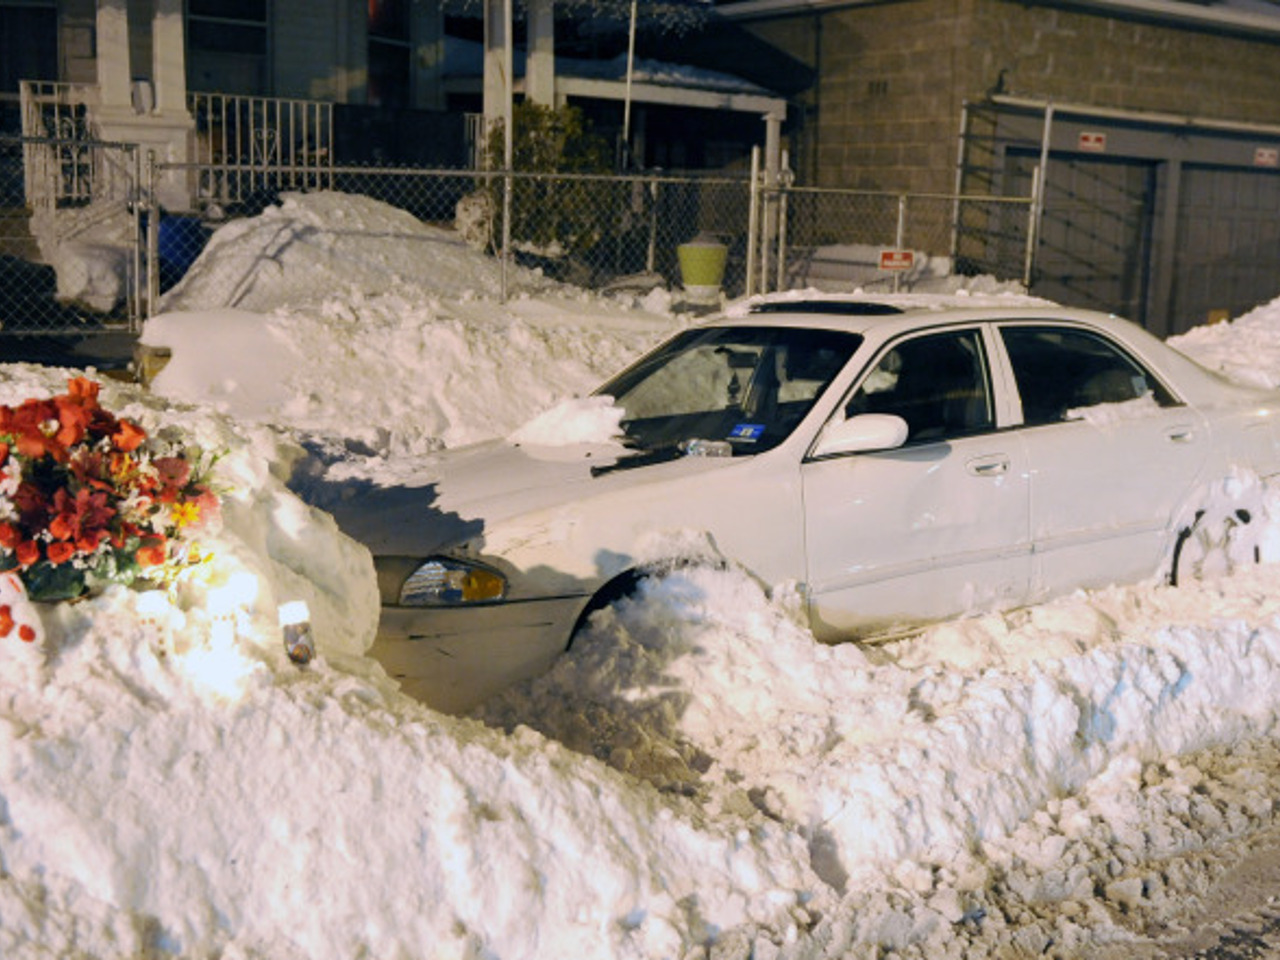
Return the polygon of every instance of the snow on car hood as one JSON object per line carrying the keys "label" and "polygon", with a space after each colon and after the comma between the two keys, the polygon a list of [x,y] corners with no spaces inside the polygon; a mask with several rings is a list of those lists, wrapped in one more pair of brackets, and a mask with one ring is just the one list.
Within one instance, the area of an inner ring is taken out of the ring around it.
{"label": "snow on car hood", "polygon": [[[596,495],[675,476],[700,474],[733,464],[733,458],[685,456],[648,464],[617,443],[587,443],[553,447],[494,440],[445,451],[416,461],[412,474],[396,485],[381,485],[336,474],[293,485],[308,501],[332,513],[343,531],[367,546],[376,555],[424,556],[482,534],[490,525],[524,514],[567,506]],[[616,469],[635,456],[638,464],[634,469]]]}

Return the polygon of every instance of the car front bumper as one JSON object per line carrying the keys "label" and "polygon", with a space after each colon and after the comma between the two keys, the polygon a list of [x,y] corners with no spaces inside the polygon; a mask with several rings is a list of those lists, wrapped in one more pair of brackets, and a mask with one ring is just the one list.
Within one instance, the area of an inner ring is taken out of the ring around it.
{"label": "car front bumper", "polygon": [[589,598],[585,595],[521,601],[514,601],[453,608],[383,607],[378,634],[369,652],[393,678],[399,681],[403,692],[441,711],[461,714],[506,687],[545,672],[567,646],[573,626]]}

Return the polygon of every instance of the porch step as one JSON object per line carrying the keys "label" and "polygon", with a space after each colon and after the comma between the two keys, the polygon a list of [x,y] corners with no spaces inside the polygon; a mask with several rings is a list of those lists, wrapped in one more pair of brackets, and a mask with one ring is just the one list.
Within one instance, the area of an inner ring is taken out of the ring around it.
{"label": "porch step", "polygon": [[0,207],[0,256],[19,259],[34,263],[42,262],[38,245],[30,231],[30,211],[24,207]]}

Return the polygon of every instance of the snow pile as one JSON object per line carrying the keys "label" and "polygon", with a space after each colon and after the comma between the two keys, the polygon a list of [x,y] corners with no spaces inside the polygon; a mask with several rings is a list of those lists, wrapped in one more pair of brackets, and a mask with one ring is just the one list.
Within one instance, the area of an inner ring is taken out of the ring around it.
{"label": "snow pile", "polygon": [[[277,307],[341,295],[347,297],[391,293],[420,297],[476,295],[496,296],[501,290],[498,264],[474,255],[452,231],[426,225],[409,213],[368,197],[329,192],[283,194],[279,205],[266,208],[259,216],[233,220],[214,232],[204,250],[179,283],[162,298],[161,309],[166,312],[229,306],[266,313]],[[526,270],[518,271],[522,289],[549,288],[553,284]]]}
{"label": "snow pile", "polygon": [[[108,384],[102,401],[125,416],[178,425],[204,447],[221,448],[226,522],[207,581],[162,601],[122,589],[47,612],[43,645],[0,639],[0,954],[7,958],[180,956],[328,960],[357,956],[777,960],[878,957],[1134,956],[1186,942],[1220,875],[1249,845],[1270,842],[1280,781],[1280,601],[1276,566],[1251,563],[1280,558],[1280,506],[1255,477],[1221,477],[1188,555],[1195,569],[1223,576],[1173,589],[1156,583],[1084,593],[1026,610],[946,622],[890,647],[820,646],[801,623],[798,590],[697,561],[646,582],[636,596],[601,612],[553,671],[488,703],[476,719],[446,718],[400,696],[363,652],[372,628],[374,593],[367,556],[285,491],[279,480],[303,453],[290,436],[381,455],[342,460],[346,476],[381,482],[412,474],[414,453],[514,429],[678,324],[656,302],[630,306],[559,291],[505,305],[457,291],[421,296],[410,283],[362,293],[335,264],[333,284],[257,313],[196,301],[147,330],[176,351],[154,397]],[[1280,383],[1280,308],[1212,335],[1224,364],[1266,364]],[[294,598],[308,602],[322,655],[302,670],[285,659],[274,611]],[[527,428],[536,443],[575,431],[598,438],[612,429],[610,408],[572,401]],[[25,367],[0,366],[0,403],[61,389],[61,379]],[[710,548],[695,532],[652,546],[653,555],[708,559]],[[400,233],[363,243],[358,264],[393,262]],[[223,244],[200,270],[253,254],[245,244]],[[1254,521],[1230,527],[1242,508]]]}
{"label": "snow pile", "polygon": [[177,401],[209,404],[238,419],[284,425],[371,455],[415,455],[508,433],[558,401],[589,391],[678,324],[662,290],[641,301],[597,298],[559,286],[536,299],[526,296],[501,304],[487,297],[497,292],[499,265],[435,229],[423,226],[408,214],[366,198],[322,193],[287,196],[279,207],[222,228],[165,304],[172,311],[148,320],[141,342],[170,350],[172,358],[151,386],[155,394]]}
{"label": "snow pile", "polygon": [[1020,612],[941,625],[904,644],[873,651],[817,645],[792,617],[786,595],[772,601],[741,573],[700,567],[652,581],[638,597],[598,616],[584,642],[548,675],[488,704],[485,719],[513,730],[523,723],[668,793],[692,798],[717,819],[782,825],[805,843],[808,864],[822,881],[809,902],[825,917],[811,933],[808,955],[841,957],[883,945],[917,956],[995,956],[1026,940],[1078,949],[1122,935],[1123,913],[1173,913],[1196,879],[1169,871],[1157,887],[1148,880],[1163,869],[1153,863],[1270,826],[1275,807],[1265,786],[1248,776],[1223,784],[1197,769],[1196,752],[1221,751],[1271,735],[1280,716],[1271,692],[1280,680],[1280,607],[1267,594],[1274,570],[1187,591],[1117,588]]}
{"label": "snow pile", "polygon": [[54,267],[56,272],[57,298],[63,302],[79,304],[98,312],[109,312],[125,299],[129,279],[134,273],[130,251],[133,247],[135,228],[132,215],[118,205],[94,204],[82,209],[67,208],[59,210],[56,216],[46,212],[38,213],[31,218],[30,227],[39,247],[42,261]]}
{"label": "snow pile", "polygon": [[[672,956],[722,930],[747,925],[784,939],[811,879],[797,838],[788,831],[731,824],[701,825],[603,767],[586,764],[529,732],[508,737],[471,722],[443,718],[400,696],[363,652],[373,632],[376,596],[368,554],[286,491],[270,469],[297,455],[266,429],[235,426],[213,413],[167,407],[129,388],[105,384],[103,404],[153,430],[163,421],[206,447],[226,450],[212,480],[223,492],[224,530],[203,544],[214,560],[171,596],[112,588],[96,598],[43,608],[44,641],[0,640],[0,792],[5,804],[0,829],[0,953],[7,958],[59,956],[219,955],[314,958],[354,956],[559,956],[597,952],[603,942],[615,956]],[[305,599],[322,656],[303,670],[287,661],[275,615],[279,602]],[[56,392],[61,378],[34,368],[3,367],[0,403]]]}
{"label": "snow pile", "polygon": [[1253,309],[1230,322],[1204,325],[1169,339],[1170,344],[1207,367],[1238,381],[1266,388],[1280,387],[1280,299]]}

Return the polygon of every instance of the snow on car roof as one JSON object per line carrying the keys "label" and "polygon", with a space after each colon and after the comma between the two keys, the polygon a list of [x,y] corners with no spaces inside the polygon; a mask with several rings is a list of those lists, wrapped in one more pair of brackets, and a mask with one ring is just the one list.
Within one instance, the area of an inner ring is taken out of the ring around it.
{"label": "snow on car roof", "polygon": [[823,313],[846,316],[884,316],[925,310],[929,311],[1031,307],[1054,307],[1059,305],[1042,298],[1004,291],[990,294],[983,294],[966,291],[927,294],[915,293],[886,294],[859,292],[843,294],[807,289],[752,296],[729,305],[724,312],[725,317],[738,317],[762,313]]}

